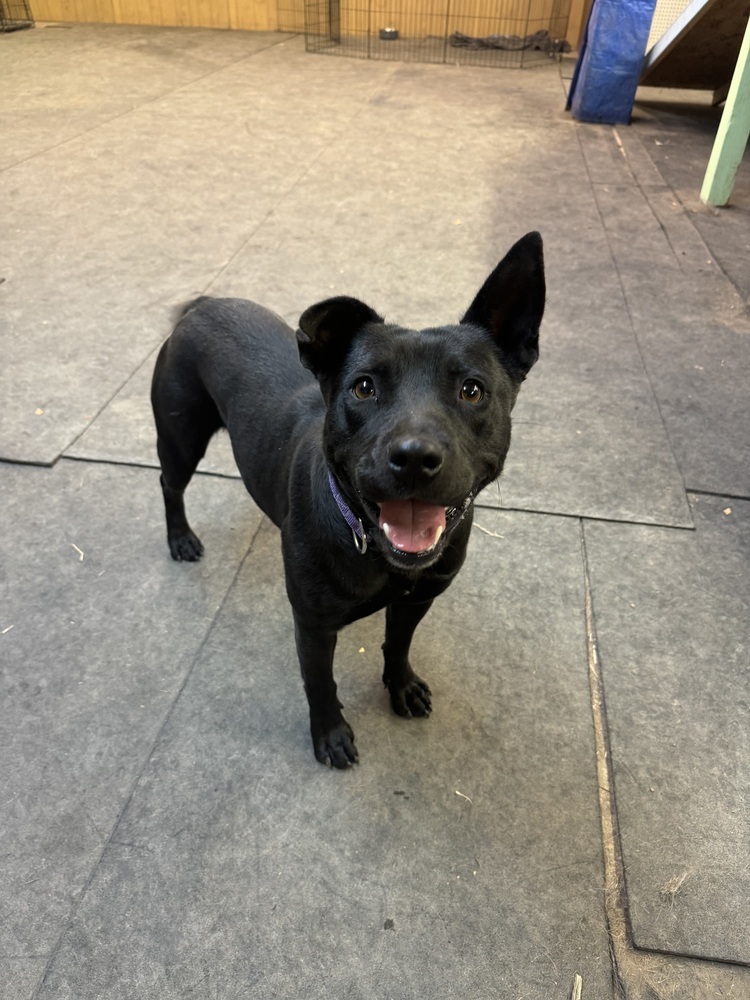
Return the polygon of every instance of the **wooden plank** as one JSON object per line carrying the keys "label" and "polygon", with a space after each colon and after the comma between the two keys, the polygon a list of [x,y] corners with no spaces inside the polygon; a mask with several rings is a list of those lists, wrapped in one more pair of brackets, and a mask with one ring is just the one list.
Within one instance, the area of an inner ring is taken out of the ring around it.
{"label": "wooden plank", "polygon": [[33,15],[37,21],[130,24],[217,28],[237,28],[247,30],[277,30],[276,0],[192,0],[33,0]]}
{"label": "wooden plank", "polygon": [[246,30],[267,31],[276,30],[278,22],[275,0],[229,0],[228,4],[229,20],[229,27],[233,29]]}
{"label": "wooden plank", "polygon": [[33,0],[32,14],[37,22],[78,22],[83,21],[91,23],[114,23],[116,19],[113,10],[112,0]]}
{"label": "wooden plank", "polygon": [[745,151],[750,133],[750,22],[746,30],[722,117],[709,161],[700,196],[704,203],[719,206],[726,205],[732,192],[737,172]]}
{"label": "wooden plank", "polygon": [[[342,29],[345,34],[363,35],[389,25],[399,28],[402,38],[442,37],[447,29],[480,38],[492,34],[525,35],[545,28],[555,38],[564,33],[569,1],[561,5],[555,0],[416,0],[372,0],[342,10]],[[35,0],[34,11],[37,20],[57,20],[254,30],[278,30],[277,0],[136,0]],[[299,30],[303,28],[302,5],[299,1]]]}
{"label": "wooden plank", "polygon": [[586,23],[591,6],[592,0],[572,0],[569,13],[569,18],[566,37],[573,50],[578,50],[580,46],[584,27]]}
{"label": "wooden plank", "polygon": [[694,0],[672,26],[646,54],[641,71],[640,85],[673,88],[717,90],[729,81],[737,58],[750,11],[750,0]]}

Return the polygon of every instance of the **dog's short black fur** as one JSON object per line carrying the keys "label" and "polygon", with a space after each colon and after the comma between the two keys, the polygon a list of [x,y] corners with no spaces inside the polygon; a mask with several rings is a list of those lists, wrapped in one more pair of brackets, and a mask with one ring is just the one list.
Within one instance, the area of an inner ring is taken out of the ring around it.
{"label": "dog's short black fur", "polygon": [[431,710],[430,690],[408,663],[412,635],[436,596],[447,588],[464,562],[475,496],[500,475],[510,442],[511,412],[523,379],[538,357],[538,333],[544,309],[545,287],[541,237],[532,232],[516,243],[488,278],[459,324],[416,331],[388,323],[361,301],[346,297],[330,298],[304,311],[296,336],[282,319],[260,306],[244,300],[200,298],[188,305],[157,358],[152,389],[170,551],[175,560],[197,560],[204,550],[185,517],[183,493],[214,432],[227,427],[243,482],[260,508],[280,527],[288,595],[293,609],[298,653],[309,706],[314,753],[319,761],[341,769],[358,760],[352,731],[341,712],[332,667],[337,634],[344,625],[386,607],[383,678],[394,710],[401,716],[426,716]]}

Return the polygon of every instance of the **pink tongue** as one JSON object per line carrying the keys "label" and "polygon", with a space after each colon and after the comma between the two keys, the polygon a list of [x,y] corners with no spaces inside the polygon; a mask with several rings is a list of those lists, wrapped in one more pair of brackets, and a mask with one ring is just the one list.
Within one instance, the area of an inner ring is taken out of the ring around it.
{"label": "pink tongue", "polygon": [[404,552],[417,553],[432,548],[436,543],[446,526],[445,507],[416,500],[386,501],[380,504],[380,513],[379,524],[393,547]]}

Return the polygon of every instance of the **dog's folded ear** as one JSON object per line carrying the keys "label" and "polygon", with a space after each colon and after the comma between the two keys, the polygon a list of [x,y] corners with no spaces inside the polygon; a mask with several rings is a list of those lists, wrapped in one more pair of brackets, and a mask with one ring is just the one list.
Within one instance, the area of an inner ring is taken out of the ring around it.
{"label": "dog's folded ear", "polygon": [[531,232],[518,241],[510,250],[487,279],[461,321],[481,328],[489,332],[499,349],[505,366],[513,379],[522,382],[538,357],[538,336],[545,305],[545,285],[542,238],[538,232]]}
{"label": "dog's folded ear", "polygon": [[325,300],[310,307],[300,317],[298,330],[296,334],[302,363],[318,377],[332,369],[342,358],[354,334],[368,323],[384,323],[383,319],[372,309],[358,299],[346,296],[340,296]]}

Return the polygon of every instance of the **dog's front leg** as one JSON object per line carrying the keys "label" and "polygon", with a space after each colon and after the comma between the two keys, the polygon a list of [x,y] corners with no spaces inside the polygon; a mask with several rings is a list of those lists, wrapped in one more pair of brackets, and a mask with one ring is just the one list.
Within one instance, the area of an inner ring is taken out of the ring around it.
{"label": "dog's front leg", "polygon": [[311,733],[315,756],[321,763],[342,769],[358,761],[353,731],[341,713],[342,704],[338,701],[336,684],[333,677],[333,659],[337,637],[336,630],[318,628],[303,621],[295,613],[295,635],[299,660],[310,712]]}
{"label": "dog's front leg", "polygon": [[409,660],[410,645],[416,628],[432,605],[432,600],[418,603],[393,603],[387,607],[385,639],[383,646],[384,660],[383,684],[388,688],[393,709],[399,715],[404,717],[425,716],[431,712],[431,693],[427,684],[413,672]]}

